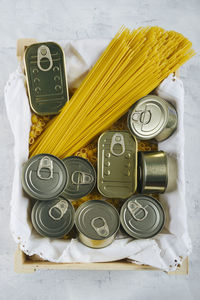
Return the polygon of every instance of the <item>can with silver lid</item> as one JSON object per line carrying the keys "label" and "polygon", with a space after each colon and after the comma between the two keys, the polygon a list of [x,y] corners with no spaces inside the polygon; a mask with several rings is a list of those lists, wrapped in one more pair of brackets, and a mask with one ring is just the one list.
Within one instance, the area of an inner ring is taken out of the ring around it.
{"label": "can with silver lid", "polygon": [[152,152],[154,151],[149,151],[147,152],[139,152],[138,157],[138,191],[143,194],[144,193],[164,193],[167,187],[168,183],[168,160],[166,152],[160,151]]}
{"label": "can with silver lid", "polygon": [[77,229],[79,233],[79,238],[82,243],[89,247],[94,248],[103,248],[111,244],[114,240],[119,228],[120,224],[119,216],[118,212],[114,206],[107,202],[103,200],[90,200],[85,202],[80,206],[78,208],[75,215],[75,224]]}
{"label": "can with silver lid", "polygon": [[128,116],[128,127],[132,134],[136,136],[139,140],[145,140],[154,139],[159,142],[164,140],[171,136],[177,127],[177,113],[173,105],[161,98],[157,96],[153,95],[148,95],[138,101],[133,105],[129,111]]}
{"label": "can with silver lid", "polygon": [[63,159],[63,162],[67,170],[69,175],[69,179],[66,187],[63,194],[62,194],[64,198],[71,199],[77,199],[81,198],[85,196],[91,192],[95,186],[96,182],[96,172],[94,168],[91,163],[87,160],[81,157],[75,156],[71,156]]}
{"label": "can with silver lid", "polygon": [[32,198],[39,200],[52,200],[58,197],[64,190],[68,180],[68,174],[65,166],[63,162],[58,158],[52,155],[48,154],[39,154],[32,157],[24,164],[22,172],[22,185],[25,192]]}
{"label": "can with silver lid", "polygon": [[134,238],[139,239],[150,238],[154,236],[159,233],[162,229],[164,225],[165,221],[165,213],[161,203],[154,198],[146,195],[136,195],[129,198],[123,205],[120,212],[120,221],[123,228],[127,234]]}
{"label": "can with silver lid", "polygon": [[56,238],[60,238],[68,234],[74,225],[74,219],[75,213],[74,208],[70,202],[60,197],[54,200],[43,202],[45,201],[37,201],[32,209],[31,218],[33,226],[38,233],[43,236],[47,237]]}
{"label": "can with silver lid", "polygon": [[113,198],[119,198],[124,199],[129,197],[135,192],[137,185],[137,142],[136,138],[131,135],[128,131],[106,131],[99,137],[98,144],[98,171],[97,186],[99,191],[104,197]]}
{"label": "can with silver lid", "polygon": [[30,105],[32,109],[36,114],[41,115],[51,115],[58,114],[69,98],[68,94],[67,77],[65,69],[65,55],[63,50],[57,43],[51,42],[46,42],[42,43],[35,43],[27,47],[24,56],[24,62],[28,93]]}

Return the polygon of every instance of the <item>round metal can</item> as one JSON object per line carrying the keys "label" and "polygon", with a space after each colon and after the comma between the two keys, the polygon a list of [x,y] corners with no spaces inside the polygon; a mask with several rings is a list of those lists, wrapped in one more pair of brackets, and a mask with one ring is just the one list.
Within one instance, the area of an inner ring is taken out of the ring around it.
{"label": "round metal can", "polygon": [[164,225],[165,221],[165,213],[163,208],[159,201],[152,197],[145,195],[136,195],[129,198],[123,205],[120,212],[120,221],[123,228],[128,235],[137,239],[151,238],[157,234],[161,231]]}
{"label": "round metal can", "polygon": [[167,187],[168,183],[168,159],[166,153],[162,151],[160,151],[154,152],[151,151],[147,152],[139,152],[138,157],[138,192],[143,194],[144,193],[164,193]]}
{"label": "round metal can", "polygon": [[68,180],[68,173],[63,162],[58,158],[52,155],[48,154],[39,154],[32,157],[24,164],[22,172],[22,184],[23,188],[28,195],[33,198],[37,200],[52,200],[58,197],[64,190]]}
{"label": "round metal can", "polygon": [[63,163],[64,163],[69,175],[69,179],[66,187],[62,196],[68,199],[77,199],[81,198],[85,196],[91,192],[95,186],[96,182],[96,172],[94,168],[91,163],[87,160],[81,157],[75,156],[71,156],[63,159]]}
{"label": "round metal can", "polygon": [[59,197],[57,199],[45,202],[41,201],[37,201],[34,206],[31,213],[31,218],[33,226],[38,233],[43,236],[47,237],[56,238],[60,238],[68,234],[74,225],[74,219],[75,213],[73,205],[65,199]]}
{"label": "round metal can", "polygon": [[82,243],[89,247],[94,248],[103,248],[111,244],[114,240],[119,228],[120,224],[119,216],[118,212],[114,206],[104,200],[90,200],[85,202],[80,206],[78,208],[75,215],[75,224],[77,229],[79,233],[79,238]]}
{"label": "round metal can", "polygon": [[157,96],[153,95],[148,95],[138,101],[133,105],[129,111],[128,116],[127,123],[128,121],[128,127],[132,134],[136,136],[139,140],[145,140],[154,139],[159,142],[164,140],[171,136],[177,127],[177,113],[173,105],[161,98]]}

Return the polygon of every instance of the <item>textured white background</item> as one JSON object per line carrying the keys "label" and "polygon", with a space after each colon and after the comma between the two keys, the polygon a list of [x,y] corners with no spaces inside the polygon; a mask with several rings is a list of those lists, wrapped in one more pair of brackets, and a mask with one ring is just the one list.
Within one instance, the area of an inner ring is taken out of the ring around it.
{"label": "textured white background", "polygon": [[[199,299],[200,289],[199,283],[200,277],[200,265],[199,261],[200,245],[200,204],[199,199],[200,189],[199,185],[200,163],[199,157],[200,105],[198,100],[200,91],[199,78],[200,65],[199,61],[200,39],[200,26],[199,22],[200,8],[200,1],[196,0],[104,0],[62,0],[42,1],[24,0],[18,1],[0,0],[0,120],[0,216],[0,299],[57,299],[75,300],[80,299],[126,299],[155,299]],[[13,160],[12,155],[13,139],[6,116],[5,108],[3,100],[3,89],[9,73],[16,69],[17,64],[16,57],[16,42],[18,38],[27,37],[32,37],[42,41],[49,40],[59,40],[89,38],[111,38],[122,24],[133,27],[137,27],[141,25],[158,25],[168,29],[173,29],[182,33],[192,41],[198,55],[181,68],[181,74],[185,87],[185,133],[186,137],[185,148],[186,193],[187,200],[189,229],[193,245],[193,252],[190,258],[189,276],[169,276],[162,272],[106,271],[42,271],[29,275],[18,275],[13,272],[13,256],[16,248],[9,231],[9,206],[13,168]]]}

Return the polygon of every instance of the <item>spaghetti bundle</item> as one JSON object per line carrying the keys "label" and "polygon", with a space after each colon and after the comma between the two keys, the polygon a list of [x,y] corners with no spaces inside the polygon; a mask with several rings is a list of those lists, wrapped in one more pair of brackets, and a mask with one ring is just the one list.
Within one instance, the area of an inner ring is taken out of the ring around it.
{"label": "spaghetti bundle", "polygon": [[57,156],[61,158],[71,155],[86,145],[99,134],[107,129],[116,121],[139,99],[145,96],[153,90],[171,73],[175,71],[183,64],[195,54],[192,48],[192,43],[182,35],[173,31],[167,31],[158,27],[151,27],[141,28],[131,31],[123,26],[113,39],[68,103],[63,108],[60,114],[50,121],[46,128],[33,145],[30,146],[30,156],[40,153],[49,153]]}

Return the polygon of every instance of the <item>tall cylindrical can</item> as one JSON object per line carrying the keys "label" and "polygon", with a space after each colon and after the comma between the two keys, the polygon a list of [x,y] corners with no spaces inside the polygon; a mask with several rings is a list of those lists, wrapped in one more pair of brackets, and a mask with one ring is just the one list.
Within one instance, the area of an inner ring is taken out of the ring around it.
{"label": "tall cylindrical can", "polygon": [[103,200],[92,200],[84,202],[81,206],[78,207],[75,216],[75,224],[79,234],[79,238],[82,243],[89,247],[94,248],[103,248],[111,244],[114,240],[119,228],[120,224],[118,210],[117,212],[116,208],[109,203]]}

